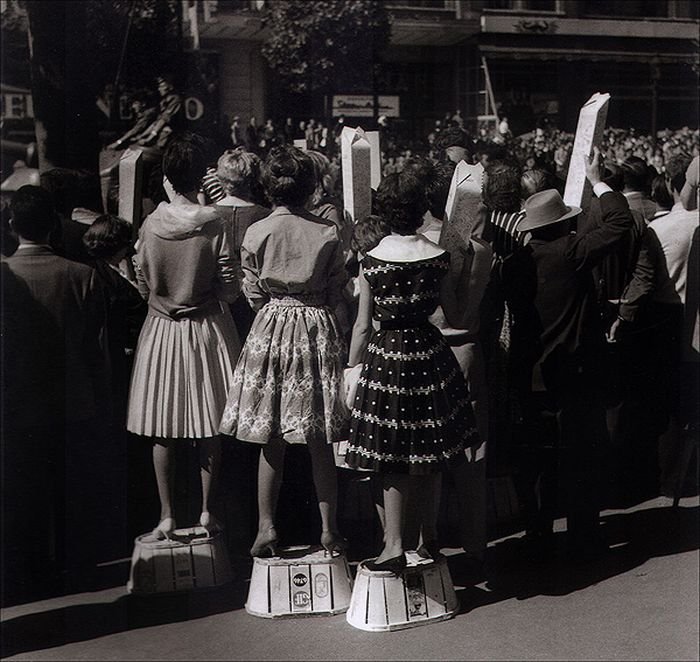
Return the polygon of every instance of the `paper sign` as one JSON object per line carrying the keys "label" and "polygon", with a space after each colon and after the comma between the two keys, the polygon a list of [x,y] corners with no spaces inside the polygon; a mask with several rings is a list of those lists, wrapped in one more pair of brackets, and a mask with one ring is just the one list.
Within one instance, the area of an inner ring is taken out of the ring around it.
{"label": "paper sign", "polygon": [[370,144],[370,184],[372,189],[376,191],[382,178],[381,165],[380,135],[378,131],[367,131],[365,135]]}
{"label": "paper sign", "polygon": [[364,131],[359,127],[355,129],[348,127],[344,127],[341,136],[341,155],[343,186],[343,203],[345,212],[349,215],[353,223],[371,214],[371,146]]}
{"label": "paper sign", "polygon": [[295,139],[293,142],[293,146],[301,150],[306,151],[307,149],[307,143],[306,139]]}
{"label": "paper sign", "polygon": [[584,156],[591,157],[594,145],[599,146],[602,140],[602,136],[606,121],[610,97],[608,93],[595,93],[582,107],[579,116],[574,143],[572,150],[563,199],[566,204],[587,209],[589,206],[592,193],[592,188],[585,175],[585,165]]}
{"label": "paper sign", "polygon": [[471,165],[462,160],[457,165],[453,174],[445,210],[445,216],[439,244],[451,251],[455,246],[468,244],[472,229],[477,221],[481,199],[484,168],[481,164]]}
{"label": "paper sign", "polygon": [[141,218],[141,196],[143,169],[142,153],[138,150],[127,149],[120,160],[119,165],[119,199],[118,212],[119,216],[129,222],[138,230]]}

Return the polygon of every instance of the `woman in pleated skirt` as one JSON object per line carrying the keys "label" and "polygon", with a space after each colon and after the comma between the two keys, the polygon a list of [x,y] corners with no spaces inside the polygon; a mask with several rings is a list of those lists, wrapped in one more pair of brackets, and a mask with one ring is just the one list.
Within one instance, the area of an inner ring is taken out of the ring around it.
{"label": "woman in pleated skirt", "polygon": [[153,459],[161,505],[160,522],[153,532],[154,539],[167,539],[177,527],[173,511],[175,445],[187,439],[199,445],[202,504],[200,523],[210,534],[221,528],[210,509],[221,455],[218,427],[241,346],[228,306],[240,293],[240,267],[229,230],[213,208],[197,205],[196,198],[199,182],[205,171],[205,159],[200,146],[193,138],[172,141],[163,156],[163,169],[170,202],[160,204],[142,225],[134,261],[139,289],[148,302],[148,315],[141,332],[136,351],[129,396],[127,428],[130,432],[153,439]]}
{"label": "woman in pleated skirt", "polygon": [[339,232],[335,224],[312,214],[304,208],[316,185],[311,158],[296,148],[277,148],[272,150],[263,167],[262,178],[268,197],[273,203],[272,214],[248,227],[242,245],[243,290],[251,306],[257,313],[237,364],[220,428],[222,432],[262,446],[258,472],[258,534],[251,550],[253,556],[275,555],[278,539],[275,524],[275,514],[281,484],[286,444],[306,444],[309,449],[322,526],[321,543],[330,554],[338,553],[344,545],[336,524],[337,488],[335,463],[331,444],[346,438],[347,409],[340,393],[346,348],[333,311],[347,280]]}

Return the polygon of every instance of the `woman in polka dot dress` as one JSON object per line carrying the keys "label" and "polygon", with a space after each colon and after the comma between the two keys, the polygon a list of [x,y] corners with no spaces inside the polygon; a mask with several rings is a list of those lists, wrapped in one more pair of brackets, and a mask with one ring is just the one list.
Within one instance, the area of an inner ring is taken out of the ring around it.
{"label": "woman in polka dot dress", "polygon": [[[384,547],[377,559],[367,564],[368,569],[399,572],[406,565],[403,542],[403,523],[406,501],[410,489],[420,489],[420,519],[422,544],[417,552],[425,558],[435,558],[440,554],[436,540],[437,500],[441,472],[451,464],[465,461],[464,448],[478,442],[465,382],[455,358],[438,329],[428,322],[428,317],[440,303],[449,321],[458,312],[455,291],[460,274],[450,273],[450,254],[423,236],[416,234],[428,205],[418,176],[408,169],[401,173],[387,176],[377,191],[377,206],[380,216],[391,225],[392,233],[366,254],[361,264],[359,309],[350,347],[349,365],[363,364],[351,415],[351,425],[346,463],[355,469],[376,472],[382,476],[385,517]],[[372,319],[379,323],[379,329],[374,331]]]}

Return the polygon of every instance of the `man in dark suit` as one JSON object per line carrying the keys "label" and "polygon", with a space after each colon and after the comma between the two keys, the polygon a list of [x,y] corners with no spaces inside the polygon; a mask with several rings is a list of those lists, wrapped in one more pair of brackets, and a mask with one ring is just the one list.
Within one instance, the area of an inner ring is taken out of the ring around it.
{"label": "man in dark suit", "polygon": [[604,400],[600,394],[605,353],[605,331],[598,312],[595,287],[591,273],[594,266],[614,249],[634,222],[624,197],[601,181],[599,153],[596,149],[594,158],[586,163],[586,174],[600,203],[603,223],[583,234],[570,232],[573,221],[581,212],[580,208],[566,206],[557,191],[551,189],[534,194],[525,203],[526,216],[517,226],[518,231],[530,233],[531,239],[508,266],[506,277],[512,292],[514,322],[512,354],[519,363],[518,372],[527,437],[526,492],[529,496],[528,538],[537,545],[551,548],[553,519],[557,513],[555,495],[562,487],[567,496],[564,510],[567,517],[568,542],[572,553],[582,556],[599,551],[605,546],[598,531],[600,455],[607,438]]}
{"label": "man in dark suit", "polygon": [[2,445],[3,601],[12,600],[33,592],[42,581],[76,586],[94,570],[93,546],[99,533],[91,516],[92,504],[100,503],[100,493],[94,489],[104,478],[99,469],[99,436],[96,422],[105,415],[110,399],[107,356],[102,343],[105,308],[103,289],[93,268],[57,256],[47,242],[57,220],[50,194],[37,186],[21,186],[11,201],[11,225],[20,242],[16,253],[2,262],[3,320],[3,440]]}

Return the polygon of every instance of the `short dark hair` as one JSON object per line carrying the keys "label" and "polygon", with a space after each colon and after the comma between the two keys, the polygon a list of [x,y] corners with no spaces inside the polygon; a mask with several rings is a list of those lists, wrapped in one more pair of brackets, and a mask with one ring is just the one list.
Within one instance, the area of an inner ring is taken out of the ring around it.
{"label": "short dark hair", "polygon": [[185,194],[199,189],[200,182],[206,172],[207,160],[203,140],[194,134],[184,133],[179,137],[172,139],[165,151],[162,163],[163,173],[171,184],[176,192],[180,194]]}
{"label": "short dark hair", "polygon": [[112,257],[121,250],[131,245],[132,235],[132,226],[125,220],[117,216],[105,213],[97,218],[84,234],[82,240],[87,252],[91,257],[100,259]]}
{"label": "short dark hair", "polygon": [[520,211],[522,195],[521,184],[521,172],[519,167],[509,162],[495,162],[487,166],[486,173],[486,182],[483,193],[484,204],[493,211],[514,212]]}
{"label": "short dark hair", "polygon": [[428,203],[423,182],[418,174],[409,169],[400,173],[390,174],[381,181],[377,190],[376,201],[376,207],[379,214],[389,225],[392,231],[404,235],[414,234],[422,223],[424,214],[428,207]]}
{"label": "short dark hair", "polygon": [[350,246],[353,251],[361,253],[364,255],[378,244],[383,238],[391,233],[391,228],[388,223],[378,215],[370,215],[359,220],[353,227]]}
{"label": "short dark hair", "polygon": [[624,182],[624,186],[630,190],[648,193],[650,189],[650,182],[649,173],[646,162],[638,157],[630,156],[621,165]]}
{"label": "short dark hair", "polygon": [[520,179],[521,185],[521,195],[524,200],[538,192],[552,188],[556,188],[554,175],[545,169],[537,168],[533,168],[524,171]]}
{"label": "short dark hair", "polygon": [[683,153],[675,155],[668,160],[665,165],[666,173],[671,183],[672,188],[679,194],[684,187],[686,180],[685,174],[692,158]]}
{"label": "short dark hair", "polygon": [[19,236],[30,241],[38,241],[45,240],[48,236],[57,226],[57,216],[53,205],[51,193],[38,186],[26,185],[19,188],[13,196],[10,205],[10,209],[12,217],[12,227]]}
{"label": "short dark hair", "polygon": [[653,179],[651,189],[651,198],[657,205],[661,209],[671,209],[674,203],[673,198],[669,192],[666,184],[666,180],[665,176],[661,174],[657,174],[657,176]]}
{"label": "short dark hair", "polygon": [[425,192],[430,213],[436,218],[443,219],[452,179],[455,168],[455,164],[451,162],[449,163],[440,163],[432,165],[426,174],[425,183]]}
{"label": "short dark hair", "polygon": [[471,155],[474,150],[473,143],[466,131],[465,131],[458,126],[451,126],[441,131],[435,142],[437,147],[443,149],[453,146],[461,147],[467,149]]}
{"label": "short dark hair", "polygon": [[301,150],[294,147],[285,146],[272,148],[262,167],[262,180],[268,198],[275,204],[293,206],[302,206],[313,193],[316,187],[316,179],[312,159]]}
{"label": "short dark hair", "polygon": [[625,182],[622,168],[616,164],[612,163],[606,163],[601,181],[607,184],[613,191],[622,192]]}

